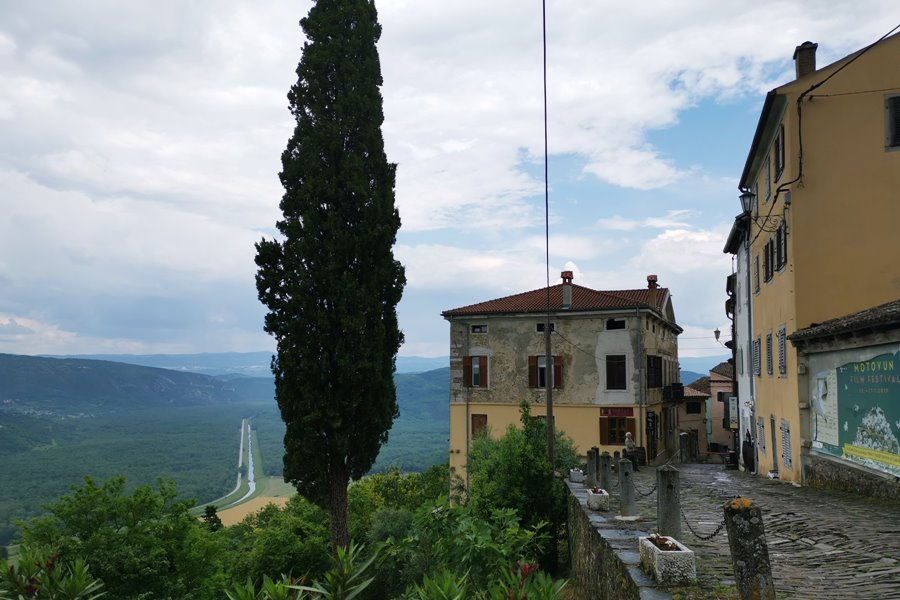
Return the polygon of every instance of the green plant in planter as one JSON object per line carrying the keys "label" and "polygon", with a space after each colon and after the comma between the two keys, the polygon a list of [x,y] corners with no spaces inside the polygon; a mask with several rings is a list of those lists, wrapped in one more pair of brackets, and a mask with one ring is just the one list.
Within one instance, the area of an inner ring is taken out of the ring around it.
{"label": "green plant in planter", "polygon": [[81,557],[70,560],[63,560],[48,548],[22,546],[19,551],[18,566],[13,565],[6,561],[0,562],[0,600],[26,599],[43,600],[94,600],[104,595],[103,583],[91,575],[87,564]]}

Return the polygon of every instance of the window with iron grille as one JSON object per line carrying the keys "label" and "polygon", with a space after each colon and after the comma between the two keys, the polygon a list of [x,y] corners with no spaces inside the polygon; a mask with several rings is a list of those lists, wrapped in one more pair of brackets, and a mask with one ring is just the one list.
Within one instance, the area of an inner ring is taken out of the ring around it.
{"label": "window with iron grille", "polygon": [[783,324],[779,329],[777,334],[778,342],[778,365],[779,375],[783,377],[786,376],[787,371],[786,360],[786,328]]}
{"label": "window with iron grille", "polygon": [[766,339],[766,352],[767,370],[767,374],[771,376],[773,373],[773,355],[772,334],[767,332]]}

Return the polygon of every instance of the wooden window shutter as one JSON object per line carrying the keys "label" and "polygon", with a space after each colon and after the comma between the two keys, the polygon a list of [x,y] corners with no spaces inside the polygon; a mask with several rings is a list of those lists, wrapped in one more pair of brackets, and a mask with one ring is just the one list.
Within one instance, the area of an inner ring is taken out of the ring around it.
{"label": "wooden window shutter", "polygon": [[608,418],[602,416],[599,420],[599,443],[602,445],[609,445],[609,439]]}
{"label": "wooden window shutter", "polygon": [[632,418],[625,418],[626,431],[631,433],[633,438],[636,440],[636,419]]}
{"label": "wooden window shutter", "polygon": [[528,356],[528,384],[530,388],[534,388],[538,387],[538,356]]}
{"label": "wooden window shutter", "polygon": [[484,388],[488,388],[488,379],[487,360],[487,356],[478,356],[479,366],[479,387]]}
{"label": "wooden window shutter", "polygon": [[484,433],[486,429],[487,425],[487,414],[471,414],[471,436],[474,437]]}
{"label": "wooden window shutter", "polygon": [[463,356],[463,383],[464,387],[472,387],[472,356]]}
{"label": "wooden window shutter", "polygon": [[562,356],[553,356],[553,388],[563,388],[563,371]]}

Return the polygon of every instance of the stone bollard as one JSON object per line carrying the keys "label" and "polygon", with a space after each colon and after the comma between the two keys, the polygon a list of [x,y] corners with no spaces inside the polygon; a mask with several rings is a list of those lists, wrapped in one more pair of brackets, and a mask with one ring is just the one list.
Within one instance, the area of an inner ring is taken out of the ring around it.
{"label": "stone bollard", "polygon": [[680,475],[679,471],[670,465],[665,465],[657,469],[657,526],[659,534],[672,537],[681,540]]}
{"label": "stone bollard", "polygon": [[592,488],[597,486],[597,479],[596,475],[597,471],[597,457],[595,448],[590,448],[587,453],[587,462],[584,483],[585,487]]}
{"label": "stone bollard", "polygon": [[620,453],[618,450],[613,452],[613,460],[612,462],[614,470],[619,471],[619,463],[622,458]]}
{"label": "stone bollard", "polygon": [[599,465],[598,484],[600,488],[609,491],[610,487],[610,479],[611,457],[608,452],[604,451],[599,458]]}
{"label": "stone bollard", "polygon": [[738,592],[741,600],[775,600],[776,596],[765,536],[761,510],[751,500],[744,498],[737,498],[723,505],[725,522]]}
{"label": "stone bollard", "polygon": [[632,466],[631,461],[627,459],[623,459],[619,461],[619,488],[620,510],[620,516],[627,517],[637,516],[637,512],[634,493]]}
{"label": "stone bollard", "polygon": [[594,464],[595,468],[594,475],[595,481],[599,481],[600,465],[600,451],[598,447],[595,446],[590,449],[593,451],[595,459]]}

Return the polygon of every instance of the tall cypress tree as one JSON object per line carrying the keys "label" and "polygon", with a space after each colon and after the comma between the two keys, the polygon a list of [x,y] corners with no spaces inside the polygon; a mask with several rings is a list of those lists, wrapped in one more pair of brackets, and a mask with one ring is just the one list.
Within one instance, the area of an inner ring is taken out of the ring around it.
{"label": "tall cypress tree", "polygon": [[380,90],[382,79],[376,44],[381,32],[373,0],[316,0],[307,17],[299,21],[307,39],[288,100],[297,124],[282,156],[282,219],[276,223],[280,238],[256,243],[257,287],[260,300],[269,308],[264,327],[277,341],[277,354],[272,361],[277,401],[285,426],[284,477],[306,497],[329,508],[333,547],[347,546],[347,487],[350,479],[360,477],[371,468],[398,412],[393,376],[396,354],[402,341],[395,310],[405,284],[404,269],[391,252],[401,222],[394,203],[395,165],[387,161],[381,129],[384,118]]}

